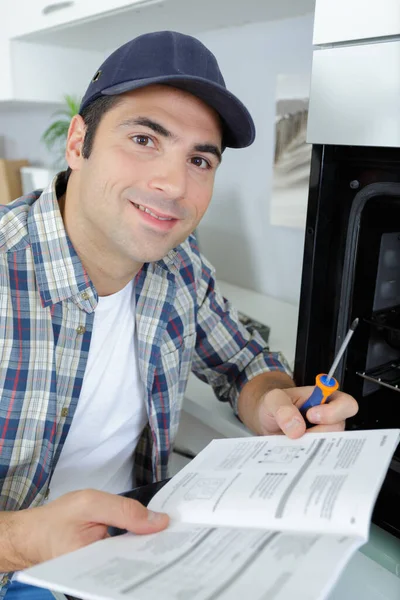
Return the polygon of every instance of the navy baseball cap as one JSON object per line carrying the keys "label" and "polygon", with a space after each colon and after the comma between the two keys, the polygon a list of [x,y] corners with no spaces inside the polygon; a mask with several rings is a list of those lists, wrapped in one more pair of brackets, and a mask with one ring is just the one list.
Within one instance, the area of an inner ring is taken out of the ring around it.
{"label": "navy baseball cap", "polygon": [[190,92],[212,107],[220,116],[223,128],[223,145],[227,147],[240,148],[249,146],[255,139],[255,127],[251,116],[242,102],[227,89],[215,56],[197,38],[172,31],[160,31],[141,35],[121,46],[106,59],[95,74],[81,102],[80,112],[96,99],[103,95],[117,95],[153,84],[164,84]]}

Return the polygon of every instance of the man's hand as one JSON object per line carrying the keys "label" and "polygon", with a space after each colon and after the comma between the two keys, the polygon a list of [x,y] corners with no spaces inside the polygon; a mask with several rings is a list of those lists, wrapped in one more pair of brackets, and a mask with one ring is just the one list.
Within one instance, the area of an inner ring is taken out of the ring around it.
{"label": "man's hand", "polygon": [[[309,397],[314,389],[314,386],[294,387],[294,381],[287,375],[280,372],[270,372],[258,376],[246,383],[241,392],[238,403],[239,416],[246,426],[258,435],[269,435],[283,433],[292,438],[298,438],[306,432],[306,424],[299,410]],[[337,391],[331,395],[328,403],[310,408],[306,415],[308,421],[315,425],[307,430],[311,432],[326,431],[340,431],[344,429],[346,420],[356,414],[358,410],[358,405],[355,399],[347,394]]]}
{"label": "man's hand", "polygon": [[[6,519],[4,523],[8,539],[8,546],[11,552],[6,558],[10,559],[7,570],[18,570],[36,564],[82,547],[107,537],[107,526],[114,526],[139,534],[145,534],[157,532],[167,527],[169,520],[166,514],[152,512],[135,500],[95,490],[84,490],[69,493],[44,506],[11,513],[0,513]],[[1,555],[0,566],[3,561]]]}
{"label": "man's hand", "polygon": [[[306,430],[306,425],[299,409],[310,396],[314,388],[313,386],[307,386],[282,389],[275,389],[265,393],[259,400],[257,420],[259,424],[259,434],[264,435],[283,433],[292,438],[296,438],[302,435]],[[332,394],[328,403],[310,408],[306,415],[308,421],[314,425],[307,430],[311,432],[326,431],[344,431],[346,419],[355,415],[358,410],[358,405],[355,399],[348,394],[338,391]]]}

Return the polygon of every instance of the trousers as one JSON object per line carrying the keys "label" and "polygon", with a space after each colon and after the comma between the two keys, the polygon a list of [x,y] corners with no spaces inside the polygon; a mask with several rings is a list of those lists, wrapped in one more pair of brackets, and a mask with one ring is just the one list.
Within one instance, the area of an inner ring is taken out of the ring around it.
{"label": "trousers", "polygon": [[51,591],[47,589],[29,585],[13,580],[10,585],[5,596],[5,600],[55,600],[55,598]]}

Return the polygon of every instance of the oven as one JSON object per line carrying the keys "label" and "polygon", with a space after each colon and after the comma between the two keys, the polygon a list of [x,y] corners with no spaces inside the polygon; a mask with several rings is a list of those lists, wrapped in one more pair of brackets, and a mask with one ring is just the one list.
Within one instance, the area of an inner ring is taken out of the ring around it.
{"label": "oven", "polygon": [[[359,324],[336,373],[341,389],[355,397],[359,403],[359,413],[347,422],[347,429],[363,429],[400,427],[400,149],[348,146],[313,145],[308,211],[305,238],[304,256],[295,364],[295,380],[298,385],[313,384],[317,373],[327,372],[354,318],[359,318]],[[400,445],[393,459],[374,511],[373,521],[400,538]]]}
{"label": "oven", "polygon": [[[313,37],[313,55],[307,130],[307,140],[312,146],[312,154],[294,376],[298,385],[314,384],[316,375],[329,369],[353,319],[359,318],[359,324],[335,374],[342,390],[354,396],[359,402],[359,413],[347,422],[347,429],[400,428],[400,4],[391,0],[382,0],[378,3],[367,3],[363,0],[316,0]],[[374,510],[373,521],[400,538],[400,446],[394,456]]]}

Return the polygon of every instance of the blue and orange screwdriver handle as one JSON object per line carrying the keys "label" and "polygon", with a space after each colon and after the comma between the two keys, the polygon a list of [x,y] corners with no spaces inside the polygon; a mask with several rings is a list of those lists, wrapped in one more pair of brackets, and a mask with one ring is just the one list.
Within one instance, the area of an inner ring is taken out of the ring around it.
{"label": "blue and orange screwdriver handle", "polygon": [[337,380],[333,377],[328,378],[328,374],[318,374],[316,377],[316,382],[315,387],[311,395],[308,399],[302,406],[300,409],[300,411],[304,417],[305,413],[312,407],[325,403],[334,391],[335,391],[339,388],[339,384]]}
{"label": "blue and orange screwdriver handle", "polygon": [[[340,348],[328,374],[318,374],[316,377],[316,382],[315,387],[311,395],[300,409],[301,415],[305,418],[306,412],[312,407],[318,405],[326,403],[333,392],[335,392],[339,387],[338,381],[332,376],[335,371],[359,322],[359,319],[355,319],[352,323],[348,332]],[[307,428],[313,425],[306,420]]]}

